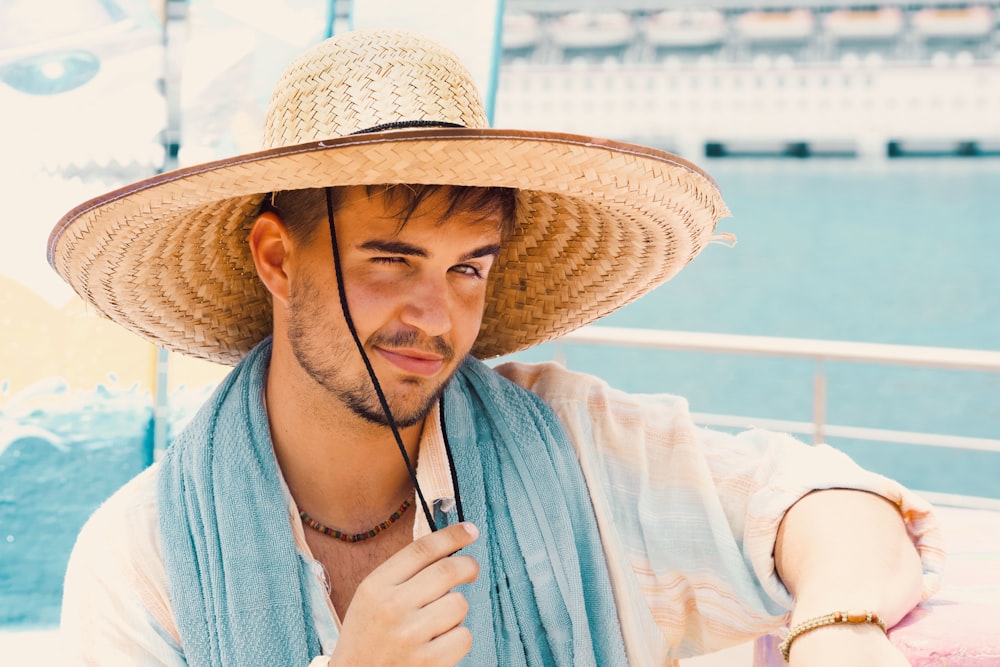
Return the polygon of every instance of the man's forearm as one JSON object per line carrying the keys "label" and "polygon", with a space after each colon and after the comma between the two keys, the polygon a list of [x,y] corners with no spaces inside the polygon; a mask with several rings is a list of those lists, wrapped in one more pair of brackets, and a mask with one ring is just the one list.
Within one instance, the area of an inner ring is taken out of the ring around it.
{"label": "man's forearm", "polygon": [[[780,526],[775,547],[775,561],[779,576],[795,599],[792,624],[839,610],[862,609],[876,611],[890,628],[920,601],[922,586],[922,570],[919,556],[909,537],[903,520],[897,508],[884,498],[864,492],[848,490],[816,491],[804,497],[789,510]],[[831,633],[844,637],[847,629],[823,628],[809,634]],[[874,626],[852,629],[853,634],[882,633]],[[795,642],[814,643],[803,638]]]}

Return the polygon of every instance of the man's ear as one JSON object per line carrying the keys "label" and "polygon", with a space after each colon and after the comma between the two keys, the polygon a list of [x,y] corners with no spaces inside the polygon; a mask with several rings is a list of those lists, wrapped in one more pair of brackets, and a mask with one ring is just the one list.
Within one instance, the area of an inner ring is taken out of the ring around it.
{"label": "man's ear", "polygon": [[286,227],[278,215],[273,212],[265,212],[258,216],[252,227],[249,238],[249,244],[258,275],[265,286],[269,291],[275,301],[287,305],[289,290],[289,278],[286,265],[291,249],[291,240]]}

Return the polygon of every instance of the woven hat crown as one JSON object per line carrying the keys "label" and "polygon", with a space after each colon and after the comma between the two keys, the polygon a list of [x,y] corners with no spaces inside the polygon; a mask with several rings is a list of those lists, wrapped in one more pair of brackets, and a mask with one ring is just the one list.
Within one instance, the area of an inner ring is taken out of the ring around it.
{"label": "woven hat crown", "polygon": [[350,33],[322,42],[293,61],[279,80],[270,101],[265,122],[263,148],[275,148],[345,136],[396,123],[418,121],[458,125],[469,128],[487,128],[488,123],[482,101],[469,72],[454,53],[434,41],[412,33],[393,30],[371,30]]}

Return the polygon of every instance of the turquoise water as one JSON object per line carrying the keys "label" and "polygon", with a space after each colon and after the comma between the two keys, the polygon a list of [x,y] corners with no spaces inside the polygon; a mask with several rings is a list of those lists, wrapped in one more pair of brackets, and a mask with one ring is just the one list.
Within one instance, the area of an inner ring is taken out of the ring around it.
{"label": "turquoise water", "polygon": [[[603,321],[609,325],[1000,350],[1000,217],[997,213],[1000,160],[910,161],[871,166],[853,161],[777,161],[707,162],[735,215],[719,228],[739,236],[737,247],[711,246],[676,279]],[[0,406],[0,628],[48,626],[57,622],[66,560],[78,530],[93,508],[143,467],[151,422],[147,398],[108,388],[90,396],[67,395],[55,384],[45,409],[19,410],[13,402]],[[597,373],[627,391],[667,391],[688,397],[693,410],[806,421],[811,417],[812,366],[809,362],[687,353],[626,350],[549,345],[517,356],[545,360],[560,350],[570,367]],[[828,363],[829,422],[833,423],[1000,438],[1000,377],[977,373],[959,373]],[[1000,497],[1000,455],[917,447],[834,442],[866,465],[920,489]],[[35,434],[4,442],[5,425],[12,423]]]}
{"label": "turquoise water", "polygon": [[[600,322],[606,325],[997,350],[1000,344],[1000,160],[925,160],[867,164],[855,161],[777,161],[707,162],[734,214],[719,226],[738,235],[736,247],[710,246],[675,279]],[[813,362],[692,353],[547,345],[518,357],[538,360],[560,353],[571,368],[597,373],[623,389],[642,392],[665,391],[688,397],[693,411],[811,421]],[[1000,439],[1000,374],[912,369],[844,363],[826,363],[829,423]],[[1000,497],[1000,454],[832,440],[865,465],[921,490]]]}

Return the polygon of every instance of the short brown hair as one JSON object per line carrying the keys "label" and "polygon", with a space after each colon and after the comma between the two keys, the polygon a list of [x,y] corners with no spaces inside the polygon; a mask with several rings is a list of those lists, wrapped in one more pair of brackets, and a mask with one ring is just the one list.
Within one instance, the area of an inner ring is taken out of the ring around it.
{"label": "short brown hair", "polygon": [[[507,239],[514,229],[516,214],[516,190],[510,188],[412,184],[365,185],[367,197],[384,196],[389,204],[395,207],[394,214],[399,220],[401,229],[409,220],[424,200],[444,188],[448,203],[442,219],[446,219],[457,212],[477,212],[487,215],[499,213],[501,238]],[[279,215],[293,237],[298,240],[307,240],[327,216],[325,193],[323,188],[274,192],[264,198],[260,212],[272,211]],[[345,187],[331,187],[331,193],[334,212],[342,200]]]}

